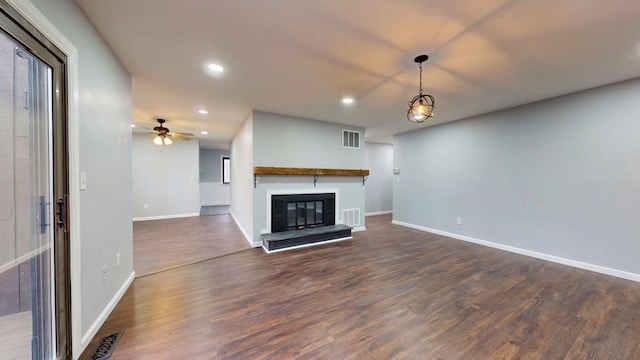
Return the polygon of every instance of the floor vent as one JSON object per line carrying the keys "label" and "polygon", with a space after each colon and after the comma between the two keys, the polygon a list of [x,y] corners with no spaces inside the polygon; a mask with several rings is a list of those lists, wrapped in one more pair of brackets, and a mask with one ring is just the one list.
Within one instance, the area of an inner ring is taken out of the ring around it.
{"label": "floor vent", "polygon": [[342,215],[343,217],[343,222],[344,224],[352,227],[356,227],[360,226],[360,209],[358,208],[354,208],[352,209],[343,209]]}
{"label": "floor vent", "polygon": [[124,330],[122,330],[102,338],[94,351],[86,360],[105,360],[110,358],[116,346],[122,335]]}

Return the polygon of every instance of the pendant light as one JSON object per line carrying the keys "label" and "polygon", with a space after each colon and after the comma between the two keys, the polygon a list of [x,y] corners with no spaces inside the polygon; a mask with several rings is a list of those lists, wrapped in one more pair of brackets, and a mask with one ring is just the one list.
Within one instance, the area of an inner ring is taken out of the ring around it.
{"label": "pendant light", "polygon": [[409,103],[409,108],[407,112],[407,117],[409,121],[416,123],[422,123],[429,117],[433,117],[433,112],[435,108],[434,99],[433,95],[423,94],[422,83],[422,63],[428,60],[428,55],[419,55],[413,60],[419,64],[420,76],[419,92]]}

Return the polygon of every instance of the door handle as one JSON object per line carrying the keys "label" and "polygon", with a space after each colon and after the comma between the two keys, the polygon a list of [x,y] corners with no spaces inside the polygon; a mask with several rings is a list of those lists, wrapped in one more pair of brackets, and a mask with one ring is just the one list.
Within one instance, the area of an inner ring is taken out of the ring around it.
{"label": "door handle", "polygon": [[58,217],[57,224],[59,228],[63,229],[65,233],[69,231],[69,220],[68,199],[68,195],[63,195],[65,196],[57,201],[57,209],[56,213]]}
{"label": "door handle", "polygon": [[47,208],[49,207],[50,203],[45,201],[45,196],[40,196],[40,226],[41,234],[45,234],[47,226],[49,226],[48,219],[48,213]]}

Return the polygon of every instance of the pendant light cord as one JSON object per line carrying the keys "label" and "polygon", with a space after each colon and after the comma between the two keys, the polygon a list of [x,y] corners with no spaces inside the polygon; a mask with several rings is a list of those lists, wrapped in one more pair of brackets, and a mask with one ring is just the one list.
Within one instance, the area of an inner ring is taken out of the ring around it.
{"label": "pendant light cord", "polygon": [[419,72],[420,76],[419,87],[419,95],[421,96],[423,95],[422,82],[422,62],[420,62],[419,65]]}

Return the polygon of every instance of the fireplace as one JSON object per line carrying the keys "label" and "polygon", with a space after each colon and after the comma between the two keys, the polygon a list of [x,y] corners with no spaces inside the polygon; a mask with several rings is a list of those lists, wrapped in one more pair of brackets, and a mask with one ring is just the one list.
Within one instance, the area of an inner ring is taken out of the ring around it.
{"label": "fireplace", "polygon": [[273,195],[271,198],[271,232],[273,233],[291,230],[295,230],[325,226],[335,224],[335,193],[313,193],[311,194],[301,194]]}

